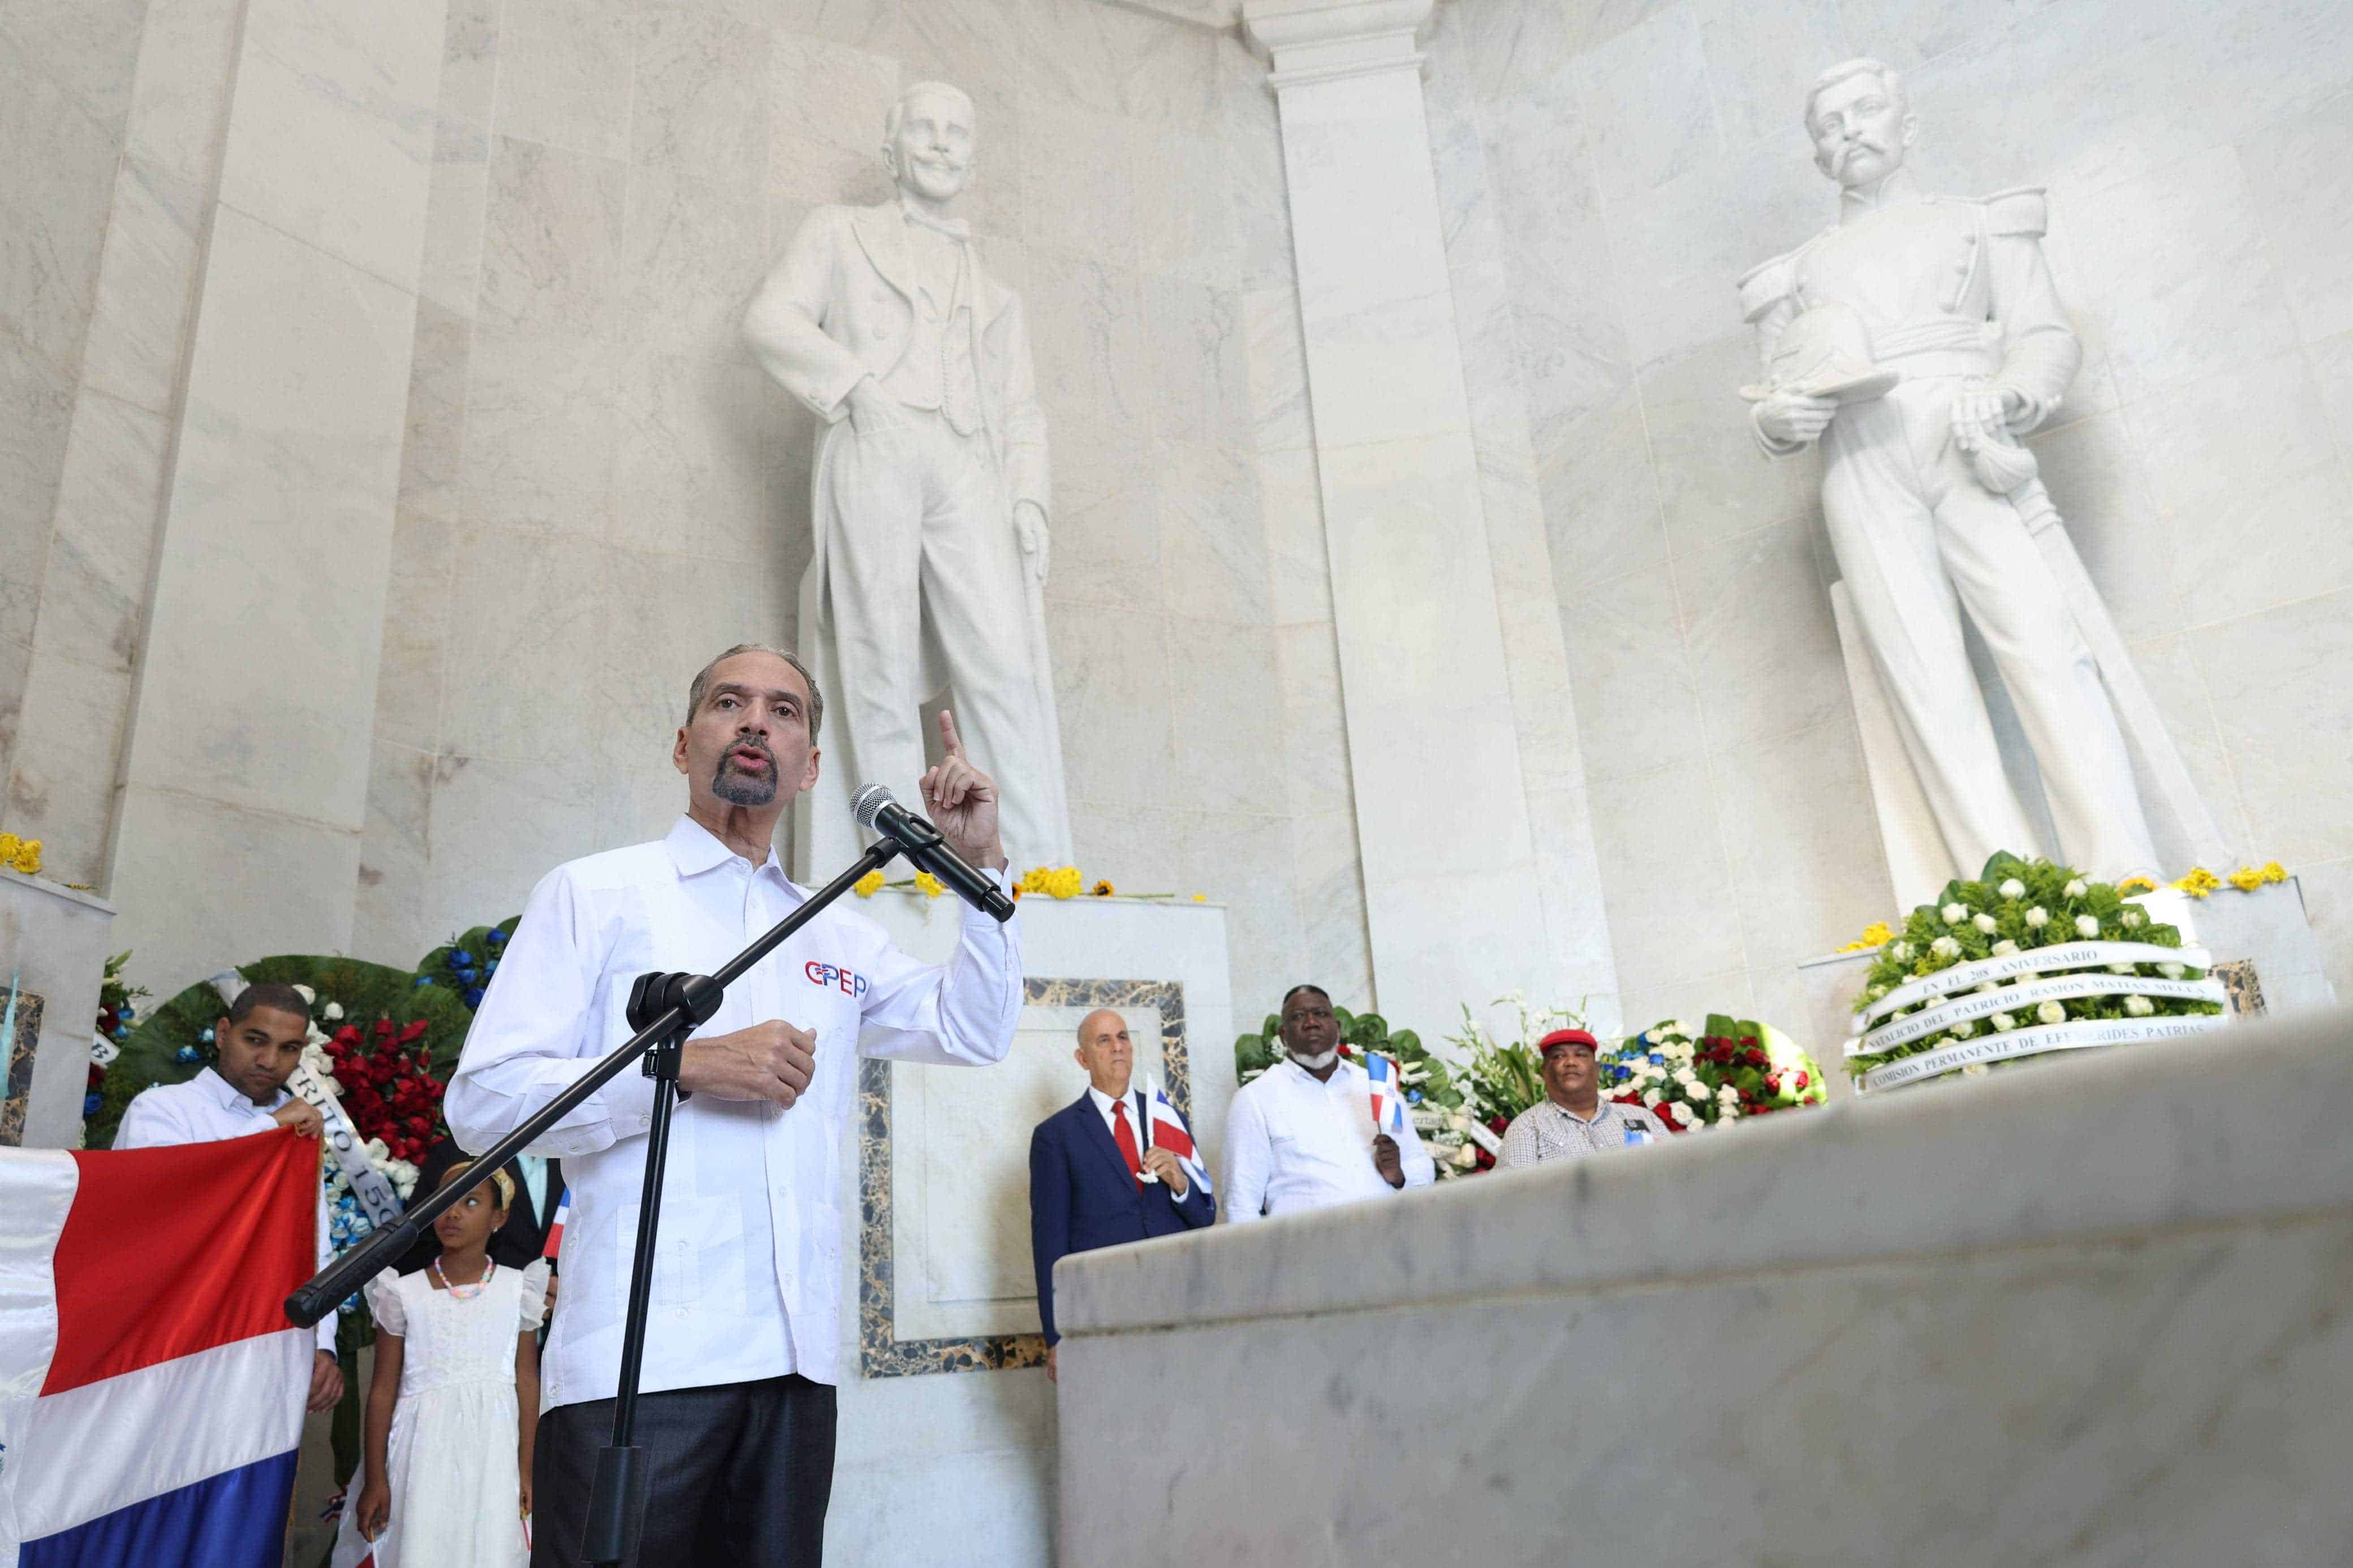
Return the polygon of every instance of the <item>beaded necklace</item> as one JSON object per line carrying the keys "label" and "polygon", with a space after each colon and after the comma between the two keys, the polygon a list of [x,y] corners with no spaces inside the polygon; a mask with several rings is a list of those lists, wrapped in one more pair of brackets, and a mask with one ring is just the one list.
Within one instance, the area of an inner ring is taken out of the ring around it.
{"label": "beaded necklace", "polygon": [[497,1266],[494,1260],[486,1260],[485,1271],[479,1279],[469,1285],[461,1286],[451,1283],[442,1269],[440,1259],[437,1257],[429,1265],[432,1274],[448,1296],[457,1300],[470,1300],[480,1295],[487,1287],[496,1271]]}

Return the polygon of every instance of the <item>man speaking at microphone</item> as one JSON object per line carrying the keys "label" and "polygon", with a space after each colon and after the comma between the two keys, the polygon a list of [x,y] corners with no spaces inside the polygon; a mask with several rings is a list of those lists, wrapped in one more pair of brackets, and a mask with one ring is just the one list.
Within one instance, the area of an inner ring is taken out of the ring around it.
{"label": "man speaking at microphone", "polygon": [[[626,1561],[638,1568],[711,1563],[792,1568],[819,1563],[833,1466],[844,1212],[838,1177],[855,1106],[858,1054],[947,1065],[995,1064],[1009,1051],[1022,996],[1018,929],[966,908],[957,953],[944,968],[925,967],[897,951],[872,921],[834,906],[728,988],[723,1008],[685,1044],[659,1229],[636,1437],[649,1471],[641,1527]],[[720,654],[694,678],[670,758],[689,787],[688,809],[665,838],[561,865],[534,889],[476,1016],[444,1106],[459,1143],[480,1152],[517,1127],[632,1034],[625,1012],[636,977],[648,973],[711,973],[801,904],[807,894],[785,878],[771,841],[781,812],[818,779],[822,693],[794,655],[747,644]],[[543,1405],[533,1464],[533,1568],[578,1564],[597,1454],[609,1439],[653,1092],[652,1080],[633,1070],[613,1079],[530,1151],[563,1160],[574,1205],[561,1253],[565,1298],[543,1358]],[[965,758],[951,716],[941,715],[947,758],[921,779],[923,804],[948,847],[1004,889],[997,786]]]}

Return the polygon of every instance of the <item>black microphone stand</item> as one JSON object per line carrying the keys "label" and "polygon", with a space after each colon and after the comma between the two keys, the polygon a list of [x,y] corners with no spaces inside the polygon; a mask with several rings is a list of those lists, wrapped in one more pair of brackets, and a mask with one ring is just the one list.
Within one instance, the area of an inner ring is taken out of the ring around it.
{"label": "black microphone stand", "polygon": [[473,1184],[445,1185],[300,1287],[283,1304],[295,1325],[310,1328],[378,1272],[406,1252],[438,1217],[639,1058],[655,1088],[615,1408],[612,1442],[599,1453],[583,1543],[588,1563],[617,1565],[623,1560],[629,1520],[641,1511],[645,1479],[642,1450],[632,1444],[669,1136],[684,1042],[692,1030],[716,1014],[726,988],[866,876],[901,854],[902,846],[887,837],[870,846],[858,861],[712,975],[642,974],[633,987],[627,1018],[638,1032],[475,1163],[482,1176]]}

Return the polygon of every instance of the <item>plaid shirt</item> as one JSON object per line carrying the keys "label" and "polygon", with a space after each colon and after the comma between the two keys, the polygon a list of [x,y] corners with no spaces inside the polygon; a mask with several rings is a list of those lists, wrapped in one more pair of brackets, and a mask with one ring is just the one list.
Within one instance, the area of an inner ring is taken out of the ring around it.
{"label": "plaid shirt", "polygon": [[1559,1158],[1575,1158],[1627,1145],[1631,1132],[1645,1131],[1651,1141],[1663,1142],[1672,1135],[1651,1111],[1641,1107],[1604,1100],[1590,1122],[1578,1118],[1546,1098],[1514,1118],[1504,1135],[1498,1164],[1504,1168],[1517,1168]]}

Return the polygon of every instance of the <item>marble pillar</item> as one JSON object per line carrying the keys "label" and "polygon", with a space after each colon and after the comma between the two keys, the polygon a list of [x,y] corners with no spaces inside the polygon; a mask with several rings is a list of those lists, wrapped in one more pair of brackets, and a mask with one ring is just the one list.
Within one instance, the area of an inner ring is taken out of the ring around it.
{"label": "marble pillar", "polygon": [[1281,119],[1316,465],[1321,490],[1377,1004],[1387,1016],[1430,1030],[1509,990],[1541,993],[1556,983],[1543,908],[1423,100],[1417,33],[1429,18],[1430,0],[1251,0],[1243,9],[1248,37],[1271,59]]}
{"label": "marble pillar", "polygon": [[274,952],[332,952],[350,945],[379,648],[386,617],[392,544],[445,17],[445,0],[396,0],[358,7],[315,0],[249,0],[238,45],[218,178],[204,214],[207,231],[128,744],[111,886],[136,980],[164,994],[237,960]]}

